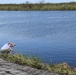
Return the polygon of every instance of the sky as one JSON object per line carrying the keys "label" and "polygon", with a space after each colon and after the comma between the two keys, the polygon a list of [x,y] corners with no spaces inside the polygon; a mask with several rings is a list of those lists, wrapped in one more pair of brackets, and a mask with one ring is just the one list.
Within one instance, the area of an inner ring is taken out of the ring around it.
{"label": "sky", "polygon": [[[26,3],[26,1],[30,2],[31,3],[40,3],[38,2],[42,1],[42,0],[0,0],[0,4],[4,4],[15,3],[17,4],[22,3]],[[43,0],[45,2],[47,3],[51,2],[49,3],[54,3],[67,2],[76,2],[76,0]]]}

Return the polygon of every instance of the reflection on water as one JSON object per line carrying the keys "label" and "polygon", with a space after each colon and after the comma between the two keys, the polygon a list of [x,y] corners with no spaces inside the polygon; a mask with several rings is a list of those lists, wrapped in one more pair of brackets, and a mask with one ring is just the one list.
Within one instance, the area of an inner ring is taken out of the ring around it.
{"label": "reflection on water", "polygon": [[44,59],[48,64],[50,60],[53,60],[54,63],[63,62],[68,62],[68,63],[73,65],[76,64],[76,58],[75,60],[76,54],[76,34],[75,36],[76,32],[76,25],[75,25],[76,20],[75,16],[76,18],[76,11],[0,11],[0,47],[5,43],[11,41],[17,44],[17,47],[16,45],[15,50],[19,53],[25,54],[29,56],[30,55],[34,54],[37,55],[43,59]]}

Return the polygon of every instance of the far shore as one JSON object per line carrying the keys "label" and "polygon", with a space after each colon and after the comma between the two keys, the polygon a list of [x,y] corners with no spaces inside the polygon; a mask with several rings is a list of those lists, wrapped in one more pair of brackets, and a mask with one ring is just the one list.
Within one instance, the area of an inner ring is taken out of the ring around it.
{"label": "far shore", "polygon": [[38,11],[51,11],[49,10],[55,11],[56,10],[57,11],[66,10],[70,11],[68,10],[76,10],[76,2],[70,2],[68,3],[38,3],[32,4],[34,3],[29,3],[15,4],[0,4],[0,10],[6,10],[11,11],[9,10],[18,11],[35,11],[33,10]]}

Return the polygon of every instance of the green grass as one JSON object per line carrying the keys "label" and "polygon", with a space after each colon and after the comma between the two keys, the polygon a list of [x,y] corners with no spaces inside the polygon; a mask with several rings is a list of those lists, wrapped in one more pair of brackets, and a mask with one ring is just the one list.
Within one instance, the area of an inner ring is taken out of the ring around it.
{"label": "green grass", "polygon": [[3,59],[8,61],[11,62],[22,65],[26,65],[31,67],[43,70],[46,70],[50,72],[57,73],[63,75],[76,75],[76,68],[74,68],[72,69],[67,63],[53,64],[52,60],[50,63],[51,64],[47,64],[43,62],[40,58],[33,56],[30,58],[27,57],[20,54],[13,54],[15,55],[11,54],[0,54],[0,58],[4,58]]}

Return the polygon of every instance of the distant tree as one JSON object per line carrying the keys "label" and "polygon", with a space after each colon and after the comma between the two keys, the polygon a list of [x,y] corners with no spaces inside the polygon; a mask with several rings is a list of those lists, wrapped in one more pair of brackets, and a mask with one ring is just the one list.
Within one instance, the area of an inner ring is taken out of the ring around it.
{"label": "distant tree", "polygon": [[42,4],[46,1],[42,0],[39,0],[41,1],[38,3]]}
{"label": "distant tree", "polygon": [[26,4],[29,4],[29,1],[26,1]]}

